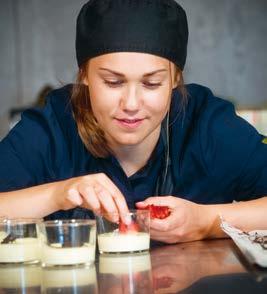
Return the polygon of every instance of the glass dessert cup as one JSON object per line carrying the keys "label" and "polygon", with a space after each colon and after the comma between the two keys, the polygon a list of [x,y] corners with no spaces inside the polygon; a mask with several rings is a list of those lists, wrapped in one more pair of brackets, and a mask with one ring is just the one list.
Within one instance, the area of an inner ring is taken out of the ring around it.
{"label": "glass dessert cup", "polygon": [[127,224],[123,223],[121,219],[117,222],[111,221],[117,218],[118,219],[117,215],[105,213],[100,215],[96,215],[97,230],[97,234],[98,246],[100,254],[107,253],[127,253],[148,251],[150,246],[150,237],[149,228],[150,214],[148,210],[131,210],[124,218],[127,219]]}
{"label": "glass dessert cup", "polygon": [[40,260],[40,232],[39,228],[42,221],[41,219],[0,219],[0,263],[21,263],[25,264],[38,263]]}
{"label": "glass dessert cup", "polygon": [[67,266],[87,264],[88,265],[94,263],[95,259],[96,229],[96,224],[95,220],[83,219],[78,219],[74,220],[63,220],[47,221],[43,222],[41,231],[42,247],[41,261],[44,267],[57,266]]}

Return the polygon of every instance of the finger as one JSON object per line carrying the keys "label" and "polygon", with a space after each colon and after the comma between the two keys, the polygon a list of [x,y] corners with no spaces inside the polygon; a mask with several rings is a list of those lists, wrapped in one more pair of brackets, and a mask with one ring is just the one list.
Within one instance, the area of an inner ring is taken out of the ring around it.
{"label": "finger", "polygon": [[177,212],[177,210],[172,210],[169,216],[163,219],[159,219],[155,218],[151,219],[150,223],[150,227],[153,229],[164,232],[176,229],[182,226],[184,222],[184,220],[181,213]]}
{"label": "finger", "polygon": [[78,186],[79,192],[83,198],[85,207],[90,209],[94,211],[96,213],[100,213],[101,209],[101,205],[95,192],[93,187],[88,185],[80,185]]}
{"label": "finger", "polygon": [[168,206],[170,208],[174,208],[175,206],[175,202],[174,204],[173,197],[171,196],[153,196],[155,197],[150,197],[145,200],[141,202],[137,202],[136,205],[136,206],[141,208],[147,206],[147,205],[151,205],[164,206]]}
{"label": "finger", "polygon": [[137,208],[143,209],[141,208],[146,208],[148,204],[147,204],[144,202],[136,202],[135,204]]}
{"label": "finger", "polygon": [[166,232],[170,230],[169,220],[165,219],[158,219],[154,218],[150,220],[150,229],[151,229],[161,232]]}
{"label": "finger", "polygon": [[103,174],[98,174],[97,178],[96,178],[100,185],[105,187],[110,193],[113,196],[117,195],[123,199],[125,200],[123,195],[119,189],[112,181],[107,175]]}
{"label": "finger", "polygon": [[[125,198],[121,192],[111,180],[105,175],[103,175],[101,179],[102,180],[99,184],[104,186],[108,191],[112,197],[115,203],[118,210],[119,214],[123,221],[127,224],[129,223],[129,217],[127,217],[129,211]],[[99,178],[98,181],[99,183]]]}
{"label": "finger", "polygon": [[154,204],[156,200],[156,198],[160,198],[158,197],[150,197],[146,199],[145,200],[140,202],[136,202],[136,206],[141,207],[143,207],[149,205]]}
{"label": "finger", "polygon": [[129,214],[129,210],[125,199],[124,197],[122,198],[115,195],[113,195],[113,200],[114,198],[117,207],[119,211],[120,216],[122,220],[125,224],[130,224],[131,222],[131,218]]}
{"label": "finger", "polygon": [[95,190],[99,200],[102,208],[108,215],[110,219],[114,222],[118,222],[119,220],[119,212],[115,202],[111,194],[106,189],[99,186],[95,189]]}

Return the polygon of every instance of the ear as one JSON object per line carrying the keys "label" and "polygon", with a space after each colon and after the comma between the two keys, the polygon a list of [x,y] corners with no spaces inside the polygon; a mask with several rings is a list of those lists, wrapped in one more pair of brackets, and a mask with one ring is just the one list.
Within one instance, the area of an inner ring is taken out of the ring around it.
{"label": "ear", "polygon": [[87,86],[88,86],[88,79],[86,75],[82,80],[82,83]]}
{"label": "ear", "polygon": [[88,78],[88,70],[89,62],[85,64],[79,69],[79,75],[82,83],[87,86],[89,85]]}
{"label": "ear", "polygon": [[82,79],[81,80],[84,85],[88,86],[89,82],[88,84],[88,77],[86,73],[85,74],[84,70],[82,70],[81,75],[80,75]]}
{"label": "ear", "polygon": [[175,74],[173,82],[172,89],[174,89],[178,87],[180,81],[181,75],[178,71],[175,73]]}
{"label": "ear", "polygon": [[172,79],[172,90],[178,87],[179,83],[180,83],[181,77],[182,72],[181,71],[174,63],[170,62],[170,67]]}

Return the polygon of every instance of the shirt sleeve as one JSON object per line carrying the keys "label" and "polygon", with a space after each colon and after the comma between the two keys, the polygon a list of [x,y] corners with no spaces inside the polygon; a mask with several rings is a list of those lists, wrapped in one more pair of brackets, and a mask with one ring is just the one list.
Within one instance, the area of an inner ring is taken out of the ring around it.
{"label": "shirt sleeve", "polygon": [[199,122],[200,126],[199,131],[201,146],[201,152],[210,174],[214,180],[213,185],[225,192],[225,198],[229,201],[235,200],[238,201],[253,199],[267,195],[267,146],[263,136],[256,131],[256,129],[236,114],[234,107],[230,102],[215,98],[215,102],[210,98],[204,108],[204,114]]}
{"label": "shirt sleeve", "polygon": [[43,110],[39,109],[28,110],[22,114],[21,120],[0,143],[0,192],[15,190],[49,182],[53,180],[55,166],[58,165],[61,159],[59,155],[62,150],[62,143],[63,141],[62,132],[51,105],[48,98],[46,106]]}

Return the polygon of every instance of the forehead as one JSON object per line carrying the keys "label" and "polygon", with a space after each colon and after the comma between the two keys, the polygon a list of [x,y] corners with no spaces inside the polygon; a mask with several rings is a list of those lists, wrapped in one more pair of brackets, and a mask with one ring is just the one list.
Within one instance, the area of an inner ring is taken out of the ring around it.
{"label": "forehead", "polygon": [[170,63],[167,59],[154,55],[145,53],[129,52],[118,52],[106,54],[92,58],[89,62],[89,69],[93,70],[97,70],[100,68],[107,68],[115,70],[119,72],[126,73],[142,73],[159,70],[160,69],[164,69],[169,70]]}

